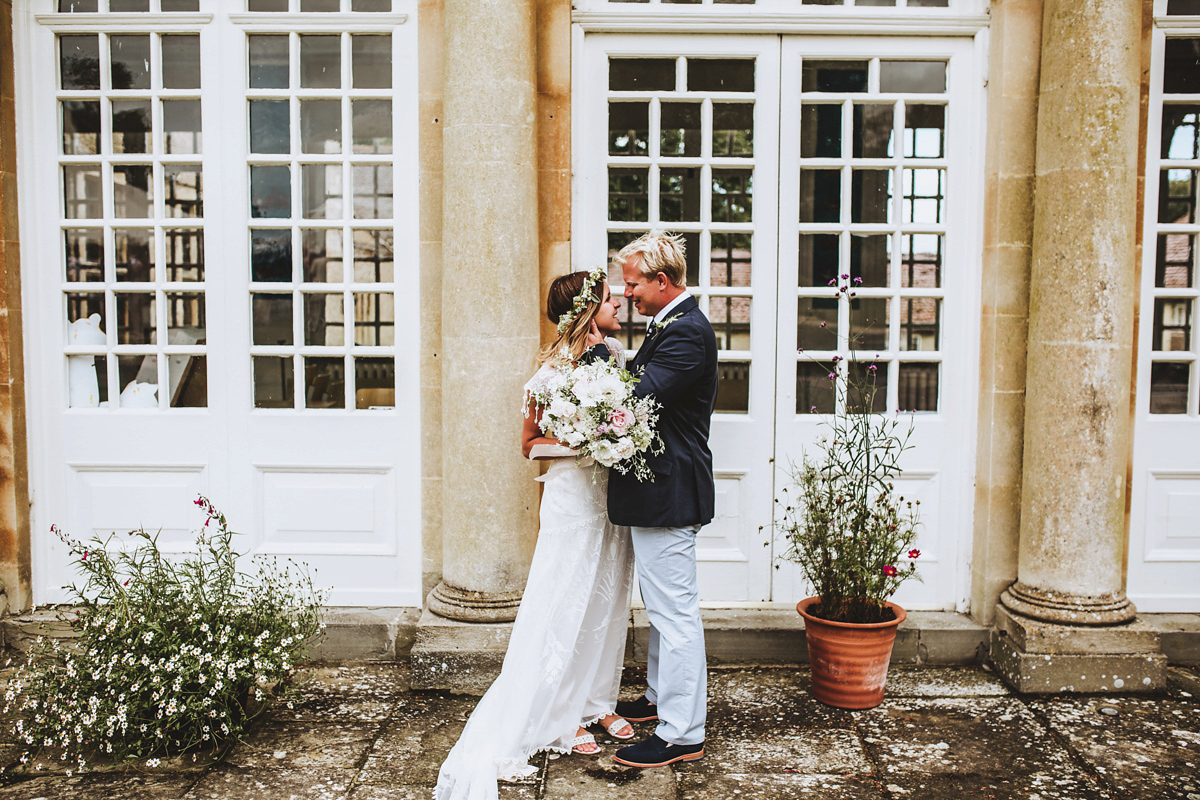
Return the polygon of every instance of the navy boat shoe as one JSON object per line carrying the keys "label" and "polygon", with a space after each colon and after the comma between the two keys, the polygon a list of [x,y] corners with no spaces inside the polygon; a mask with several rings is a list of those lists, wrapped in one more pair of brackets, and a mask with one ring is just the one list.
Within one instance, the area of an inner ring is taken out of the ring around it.
{"label": "navy boat shoe", "polygon": [[679,762],[696,761],[704,757],[704,743],[685,745],[674,744],[667,742],[653,733],[649,738],[637,744],[619,749],[613,757],[615,762],[623,765],[642,768],[660,767]]}

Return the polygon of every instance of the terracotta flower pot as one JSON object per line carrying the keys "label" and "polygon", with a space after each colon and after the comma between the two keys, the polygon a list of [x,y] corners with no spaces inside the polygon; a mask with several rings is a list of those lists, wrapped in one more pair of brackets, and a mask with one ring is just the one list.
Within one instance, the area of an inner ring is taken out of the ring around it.
{"label": "terracotta flower pot", "polygon": [[809,597],[797,603],[797,610],[804,620],[812,675],[812,694],[818,701],[834,707],[848,709],[867,709],[879,705],[883,700],[888,668],[898,625],[906,618],[906,610],[890,602],[885,605],[895,613],[895,620],[877,623],[848,623],[825,620],[810,615],[806,609],[821,602],[819,597]]}

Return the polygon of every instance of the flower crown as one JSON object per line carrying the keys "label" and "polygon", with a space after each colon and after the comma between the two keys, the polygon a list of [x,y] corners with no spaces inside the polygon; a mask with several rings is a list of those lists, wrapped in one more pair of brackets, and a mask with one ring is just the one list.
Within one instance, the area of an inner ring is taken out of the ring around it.
{"label": "flower crown", "polygon": [[598,285],[600,281],[607,280],[607,269],[603,266],[596,266],[589,271],[578,294],[573,299],[571,309],[560,316],[557,326],[557,331],[561,336],[568,330],[575,319],[587,306],[591,302],[599,303],[602,299],[593,293],[594,287]]}

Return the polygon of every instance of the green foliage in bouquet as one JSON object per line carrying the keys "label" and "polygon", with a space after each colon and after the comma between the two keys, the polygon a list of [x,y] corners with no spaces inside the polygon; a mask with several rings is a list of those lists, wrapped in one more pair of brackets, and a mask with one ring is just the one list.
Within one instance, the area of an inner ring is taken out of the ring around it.
{"label": "green foliage in bouquet", "polygon": [[53,529],[69,548],[86,581],[68,587],[77,604],[69,620],[79,635],[75,645],[60,645],[57,639],[42,638],[7,686],[5,714],[16,714],[15,733],[24,750],[20,764],[35,766],[43,756],[73,762],[80,771],[94,758],[118,761],[145,760],[154,767],[162,757],[205,751],[217,753],[238,740],[269,699],[285,700],[291,691],[293,671],[324,627],[320,617],[323,597],[304,567],[280,565],[273,559],[256,559],[255,575],[239,572],[226,519],[204,496],[195,501],[207,514],[194,555],[169,559],[158,549],[157,536],[142,530],[130,531],[131,547],[112,536],[83,543]]}

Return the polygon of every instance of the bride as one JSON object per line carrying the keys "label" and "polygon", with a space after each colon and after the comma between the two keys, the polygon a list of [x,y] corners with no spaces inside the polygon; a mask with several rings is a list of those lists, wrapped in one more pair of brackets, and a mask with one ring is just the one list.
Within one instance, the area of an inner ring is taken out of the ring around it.
{"label": "bride", "polygon": [[[586,727],[598,722],[617,740],[633,738],[633,726],[614,713],[625,649],[633,558],[628,528],[610,525],[606,511],[607,470],[588,461],[580,464],[573,452],[557,440],[545,437],[538,427],[539,409],[526,399],[522,449],[527,458],[550,460],[540,507],[540,531],[527,582],[501,673],[473,711],[461,736],[439,771],[435,800],[496,800],[497,779],[511,781],[536,773],[528,758],[541,751],[593,755],[601,750]],[[611,354],[624,366],[624,352],[617,341],[604,335],[617,333],[619,300],[611,295],[603,268],[557,277],[548,291],[546,315],[558,325],[559,337],[539,354],[540,367],[526,387],[527,393],[558,370],[564,347],[573,361]]]}

